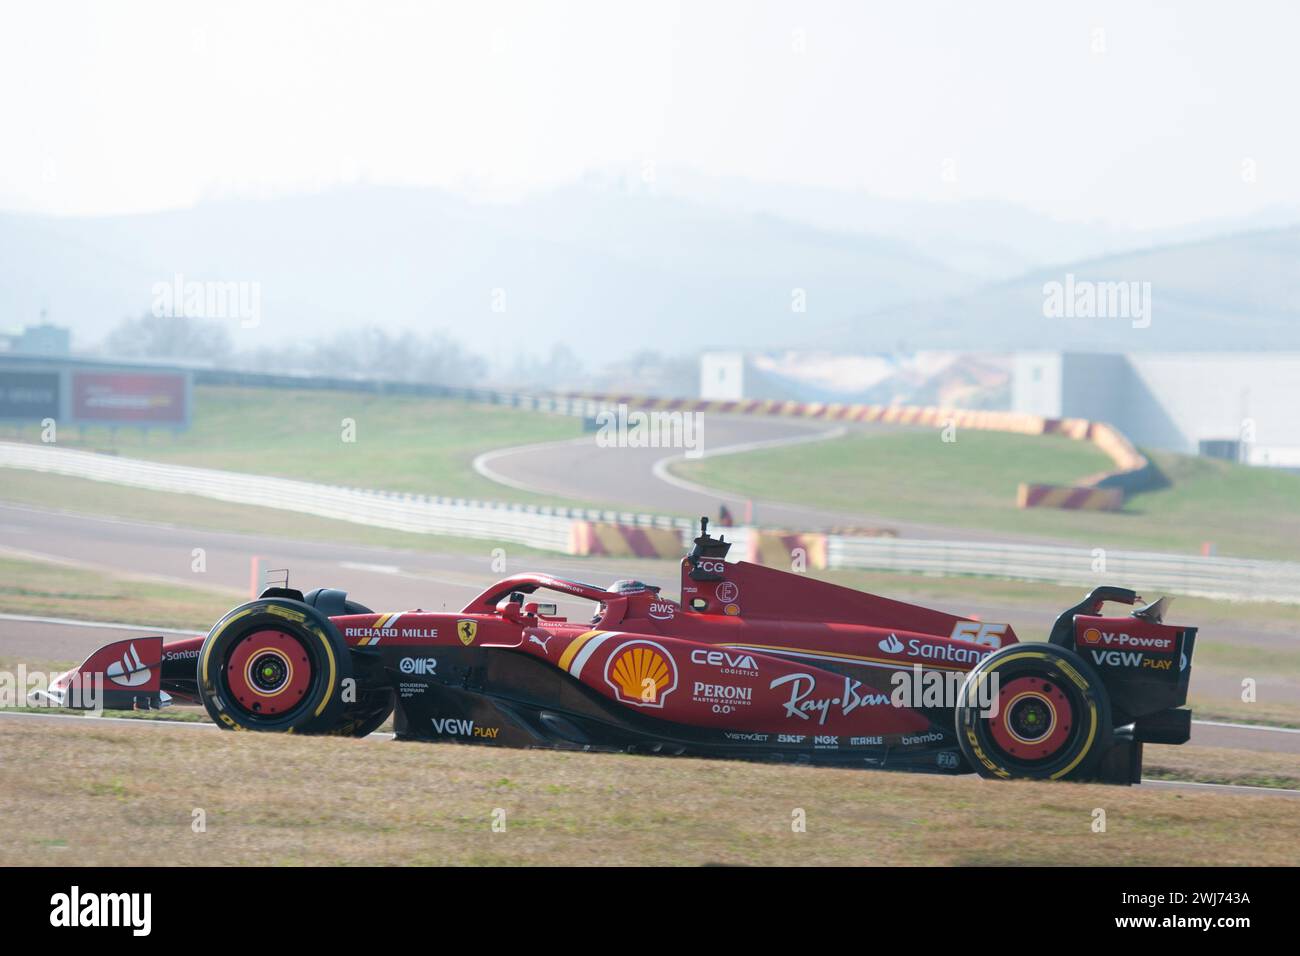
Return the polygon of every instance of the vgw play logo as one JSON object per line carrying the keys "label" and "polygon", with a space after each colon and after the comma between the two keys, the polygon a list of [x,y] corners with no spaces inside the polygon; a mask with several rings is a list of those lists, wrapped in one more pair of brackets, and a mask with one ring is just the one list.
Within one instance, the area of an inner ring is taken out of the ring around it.
{"label": "vgw play logo", "polygon": [[151,893],[83,893],[77,885],[73,885],[69,893],[56,893],[51,898],[50,924],[54,927],[72,928],[83,927],[130,927],[134,936],[148,936],[151,931]]}

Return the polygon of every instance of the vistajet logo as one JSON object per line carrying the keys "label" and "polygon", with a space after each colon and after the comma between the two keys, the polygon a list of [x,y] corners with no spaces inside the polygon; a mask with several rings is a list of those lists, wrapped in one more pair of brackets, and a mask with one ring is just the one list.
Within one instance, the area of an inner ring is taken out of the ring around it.
{"label": "vistajet logo", "polygon": [[69,893],[56,893],[51,898],[50,924],[55,927],[130,927],[134,936],[149,936],[151,929],[151,893],[82,893],[77,885],[73,885]]}

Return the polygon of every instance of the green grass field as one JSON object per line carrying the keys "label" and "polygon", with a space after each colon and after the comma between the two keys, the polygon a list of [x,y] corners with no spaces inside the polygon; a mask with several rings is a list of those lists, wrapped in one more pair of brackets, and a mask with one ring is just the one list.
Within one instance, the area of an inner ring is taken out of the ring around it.
{"label": "green grass field", "polygon": [[[60,447],[108,451],[129,457],[352,486],[448,496],[531,501],[544,500],[483,479],[470,466],[475,455],[494,448],[577,437],[582,432],[579,419],[451,400],[341,392],[200,386],[195,388],[192,429],[180,434],[143,434],[137,430],[62,429],[58,441]],[[344,441],[345,419],[355,423],[355,441]],[[21,436],[34,441],[36,433],[29,427]]]}
{"label": "green grass field", "polygon": [[[144,521],[168,523],[191,528],[275,536],[288,539],[463,554],[486,554],[501,542],[478,539],[411,533],[276,509],[230,503],[197,496],[152,491],[77,478],[4,468],[0,473],[0,500],[37,507]],[[523,556],[544,554],[521,544],[510,544],[511,552]]]}
{"label": "green grass field", "polygon": [[1015,497],[1019,480],[1063,484],[1114,466],[1090,444],[1057,438],[959,430],[956,443],[943,443],[938,432],[913,432],[884,435],[856,434],[832,441],[676,463],[674,472],[694,482],[764,500],[786,502],[862,514],[964,528],[1046,536],[1093,547],[1198,553],[1203,542],[1212,542],[1220,554],[1300,561],[1300,475],[1176,455],[1157,454],[1152,457],[1173,481],[1172,488],[1134,496],[1119,513],[1016,508]]}

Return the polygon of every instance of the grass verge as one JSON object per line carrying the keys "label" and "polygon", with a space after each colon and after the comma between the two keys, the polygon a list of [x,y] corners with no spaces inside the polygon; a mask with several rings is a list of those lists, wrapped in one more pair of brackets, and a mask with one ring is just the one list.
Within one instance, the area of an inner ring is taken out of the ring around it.
{"label": "grass verge", "polygon": [[122,576],[109,575],[89,569],[0,557],[0,612],[83,620],[158,626],[162,621],[167,627],[205,631],[231,607],[233,592],[169,584]]}
{"label": "grass verge", "polygon": [[[469,538],[409,533],[275,509],[229,503],[190,495],[158,492],[69,477],[10,469],[0,469],[4,484],[0,492],[0,500],[43,508],[66,509],[74,512],[141,521],[158,522],[199,529],[263,535],[298,540],[346,543],[356,545],[456,554],[485,554],[501,543]],[[520,544],[509,544],[511,553],[523,556],[545,554]]]}
{"label": "grass verge", "polygon": [[[202,386],[195,387],[192,428],[179,434],[150,434],[128,429],[61,429],[59,447],[77,448],[165,462],[351,486],[436,495],[507,500],[544,501],[541,497],[513,490],[483,478],[471,469],[472,459],[483,451],[515,445],[575,438],[582,433],[579,419],[444,399],[322,391]],[[36,433],[28,429],[19,436],[33,439]]]}
{"label": "grass verge", "polygon": [[[257,735],[70,722],[57,726],[10,717],[5,732],[8,757],[0,767],[0,864],[450,865],[454,864],[645,865],[764,864],[773,865],[1036,864],[1063,865],[1294,865],[1300,830],[1294,803],[1283,798],[1178,792],[1050,783],[998,783],[972,779],[707,761]],[[1092,833],[1093,810],[1107,809],[1107,833]],[[196,809],[203,811],[206,832],[192,831]],[[791,823],[802,810],[807,832],[796,832]]]}
{"label": "grass verge", "polygon": [[1174,482],[1170,488],[1133,497],[1119,513],[1016,508],[1015,497],[1019,481],[1067,483],[1114,466],[1090,444],[1063,439],[960,430],[956,442],[944,443],[938,433],[928,431],[891,434],[852,435],[837,440],[675,463],[674,472],[692,481],[759,499],[964,528],[1039,535],[1096,547],[1197,553],[1204,542],[1212,542],[1221,554],[1292,560],[1300,560],[1300,476],[1273,469],[1248,467],[1207,459],[1159,453],[1152,457]]}

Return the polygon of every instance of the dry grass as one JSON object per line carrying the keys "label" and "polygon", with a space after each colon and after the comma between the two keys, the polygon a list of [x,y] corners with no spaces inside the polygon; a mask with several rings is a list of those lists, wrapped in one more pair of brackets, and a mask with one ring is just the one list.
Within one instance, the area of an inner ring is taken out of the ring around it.
{"label": "dry grass", "polygon": [[1153,779],[1190,780],[1199,782],[1294,789],[1300,789],[1300,754],[1278,752],[1272,753],[1190,745],[1172,746],[1147,745],[1144,752],[1144,777]]}
{"label": "dry grass", "polygon": [[0,612],[75,619],[156,625],[205,631],[238,600],[239,595],[226,590],[184,586],[125,576],[114,576],[98,570],[32,560],[0,557]]}
{"label": "dry grass", "polygon": [[[8,717],[2,727],[4,758],[0,773],[0,864],[575,864],[579,865],[702,864],[1042,864],[1087,865],[1296,864],[1300,830],[1295,802],[1279,797],[1191,793],[1063,784],[995,783],[978,780],[707,761],[235,734],[203,730],[67,722],[57,725]],[[1108,833],[1091,832],[1094,808],[1107,810]],[[195,808],[206,811],[207,832],[190,829]],[[806,811],[807,832],[791,832],[796,809]],[[506,832],[492,832],[493,811],[505,810]]]}

